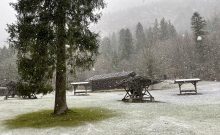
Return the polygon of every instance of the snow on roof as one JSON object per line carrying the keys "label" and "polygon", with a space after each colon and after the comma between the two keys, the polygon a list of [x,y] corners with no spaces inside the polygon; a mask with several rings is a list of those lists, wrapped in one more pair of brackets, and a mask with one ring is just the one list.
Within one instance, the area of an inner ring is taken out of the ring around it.
{"label": "snow on roof", "polygon": [[112,73],[108,74],[96,75],[86,80],[87,81],[101,80],[108,79],[112,78],[125,77],[129,76],[133,74],[136,75],[136,73],[132,71],[128,71],[130,72],[124,72]]}

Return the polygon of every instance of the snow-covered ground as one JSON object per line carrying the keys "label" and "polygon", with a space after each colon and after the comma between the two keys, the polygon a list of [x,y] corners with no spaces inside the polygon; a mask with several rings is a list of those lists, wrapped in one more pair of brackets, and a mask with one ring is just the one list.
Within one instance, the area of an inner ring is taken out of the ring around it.
{"label": "snow-covered ground", "polygon": [[[54,96],[53,94],[45,96],[36,100],[23,100],[15,99],[3,100],[3,97],[0,97],[0,135],[67,135],[165,135],[216,135],[220,134],[220,82],[200,82],[198,85],[198,95],[191,95],[179,96],[178,88],[174,85],[170,84],[171,89],[163,90],[156,90],[151,92],[157,102],[153,103],[125,103],[121,101],[125,93],[123,92],[116,92],[90,93],[89,96],[73,96],[73,93],[68,93],[68,104],[69,108],[80,107],[101,107],[111,109],[119,113],[118,116],[96,123],[87,123],[84,125],[78,127],[68,128],[62,128],[60,127],[44,129],[15,129],[11,130],[7,129],[3,123],[4,120],[12,118],[19,114],[46,109],[52,109],[54,104]],[[183,86],[183,88],[194,88],[189,84]],[[169,88],[167,84],[165,88]]]}

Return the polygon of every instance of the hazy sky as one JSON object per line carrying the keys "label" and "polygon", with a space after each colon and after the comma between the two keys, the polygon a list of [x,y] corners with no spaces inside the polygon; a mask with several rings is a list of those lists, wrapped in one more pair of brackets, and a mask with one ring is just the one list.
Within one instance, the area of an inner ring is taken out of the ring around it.
{"label": "hazy sky", "polygon": [[146,2],[155,1],[157,0],[105,0],[106,4],[107,2],[107,7],[108,8],[104,9],[104,13],[109,12],[113,12],[126,9],[129,8],[130,8],[142,5],[146,3]]}
{"label": "hazy sky", "polygon": [[[15,12],[12,7],[9,6],[9,3],[12,2],[16,2],[16,0],[1,0],[0,3],[0,37],[0,47],[1,47],[8,44],[6,42],[8,36],[7,32],[4,30],[7,28],[6,24],[9,24],[15,21]],[[122,10],[129,8],[138,6],[143,4],[149,1],[153,1],[151,0],[106,0],[107,6],[104,10],[103,13],[109,13],[117,11]]]}
{"label": "hazy sky", "polygon": [[14,11],[9,5],[10,2],[13,2],[17,0],[1,0],[0,3],[0,46],[6,45],[8,44],[4,42],[7,40],[8,35],[6,31],[5,32],[6,26],[6,24],[13,22],[15,19],[15,15],[14,17],[15,12]]}

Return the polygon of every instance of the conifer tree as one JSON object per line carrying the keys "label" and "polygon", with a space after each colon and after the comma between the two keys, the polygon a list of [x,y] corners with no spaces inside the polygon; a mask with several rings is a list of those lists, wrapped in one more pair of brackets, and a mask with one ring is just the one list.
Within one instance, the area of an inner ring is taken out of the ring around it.
{"label": "conifer tree", "polygon": [[198,61],[196,62],[200,62],[200,63],[204,61],[206,48],[205,42],[206,34],[207,34],[206,27],[207,24],[204,18],[200,16],[201,15],[197,12],[195,12],[192,17],[191,20],[191,26],[194,36],[194,40],[196,44],[196,53],[198,54],[197,59]]}
{"label": "conifer tree", "polygon": [[118,52],[118,41],[117,36],[114,32],[111,37],[111,46],[113,47],[113,51],[116,52]]}
{"label": "conifer tree", "polygon": [[129,29],[121,29],[119,33],[119,53],[121,60],[126,59],[124,60],[129,60],[131,55],[132,55],[133,51],[133,40],[132,35]]}
{"label": "conifer tree", "polygon": [[137,52],[141,49],[143,48],[146,43],[146,39],[143,27],[141,23],[139,22],[136,27],[136,52]]}
{"label": "conifer tree", "polygon": [[195,68],[197,69],[195,75],[196,73],[196,76],[202,77],[203,72],[204,74],[205,63],[207,58],[206,56],[208,53],[208,49],[206,43],[205,44],[206,39],[205,35],[207,34],[206,30],[206,26],[207,24],[204,18],[200,16],[201,15],[197,12],[195,12],[192,17],[191,20],[191,27],[194,35],[195,47],[195,63],[197,67]]}
{"label": "conifer tree", "polygon": [[169,21],[168,22],[168,34],[169,38],[173,38],[171,39],[176,38],[177,34],[177,32],[173,24]]}
{"label": "conifer tree", "polygon": [[110,39],[108,37],[104,37],[106,38],[103,38],[101,45],[100,49],[101,47],[101,52],[106,59],[108,59],[112,58],[113,54],[113,48],[112,48]]}
{"label": "conifer tree", "polygon": [[194,35],[194,39],[196,43],[197,42],[199,41],[198,38],[198,37],[202,37],[202,38],[206,35],[206,31],[205,28],[207,24],[204,18],[200,16],[201,15],[197,12],[195,12],[192,17],[191,20],[191,27],[193,31]]}
{"label": "conifer tree", "polygon": [[146,35],[147,39],[146,37],[146,42],[147,44],[146,45],[148,46],[145,46],[149,48],[153,46],[158,39],[157,38],[157,33],[154,28],[150,27],[149,28],[148,30],[147,28]]}
{"label": "conifer tree", "polygon": [[168,24],[165,19],[166,18],[162,18],[162,20],[160,22],[160,40],[163,40],[161,41],[166,40],[168,39],[168,32],[169,34],[168,29]]}
{"label": "conifer tree", "polygon": [[[56,71],[56,85],[55,87],[56,93],[55,97],[54,114],[58,115],[66,113],[68,109],[66,101],[66,62],[75,69],[77,67],[84,68],[90,68],[98,51],[97,34],[90,31],[89,26],[90,23],[96,23],[100,17],[98,10],[104,8],[104,4],[103,0],[18,0],[17,3],[12,4],[17,13],[17,22],[8,26],[8,31],[10,34],[10,42],[18,51],[18,71],[22,81],[27,82],[29,86],[33,86],[31,89],[42,93],[41,88],[48,85],[48,80],[53,76],[53,72]],[[47,94],[47,90],[43,92]]]}
{"label": "conifer tree", "polygon": [[151,78],[153,78],[154,67],[153,66],[154,61],[153,56],[152,49],[154,46],[157,39],[158,41],[157,36],[157,35],[159,31],[157,31],[157,24],[156,22],[158,21],[155,21],[155,24],[153,28],[151,27],[148,29],[146,35],[147,33],[147,38],[145,48],[143,48],[144,52],[144,54],[143,54],[145,62],[143,63],[145,63],[144,66],[146,71],[145,75]]}
{"label": "conifer tree", "polygon": [[153,30],[153,38],[155,41],[159,39],[160,33],[158,21],[156,18],[154,23]]}

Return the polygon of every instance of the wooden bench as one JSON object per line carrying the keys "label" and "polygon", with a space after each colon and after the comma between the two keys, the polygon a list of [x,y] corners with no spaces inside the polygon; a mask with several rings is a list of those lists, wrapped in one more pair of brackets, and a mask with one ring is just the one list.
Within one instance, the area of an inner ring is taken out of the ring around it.
{"label": "wooden bench", "polygon": [[[83,93],[87,95],[88,91],[88,86],[89,88],[90,84],[89,82],[74,82],[70,84],[72,85],[74,89],[73,88],[74,92],[74,96],[75,95],[78,93],[81,93],[79,94]],[[77,91],[78,86],[84,86],[85,90],[81,91],[83,90]]]}
{"label": "wooden bench", "polygon": [[[194,93],[197,94],[197,83],[202,80],[198,79],[200,78],[196,78],[192,79],[178,79],[174,81],[174,83],[179,85],[180,96],[181,95],[183,94],[181,93],[186,93],[184,94],[188,93],[192,93],[190,94]],[[184,83],[185,84],[186,83],[192,83],[194,85],[195,89],[196,90],[182,90],[181,87]]]}

